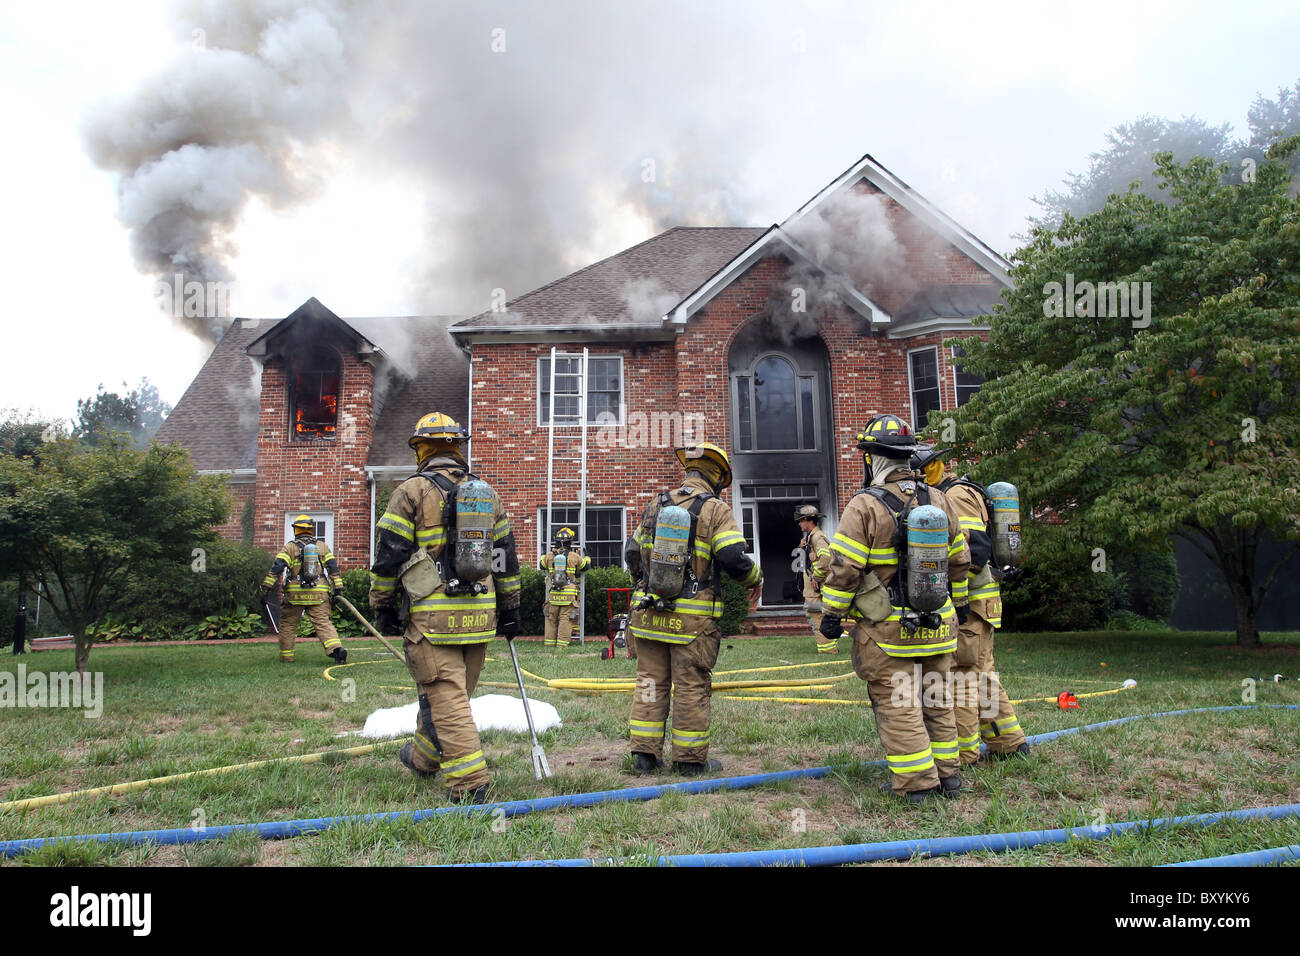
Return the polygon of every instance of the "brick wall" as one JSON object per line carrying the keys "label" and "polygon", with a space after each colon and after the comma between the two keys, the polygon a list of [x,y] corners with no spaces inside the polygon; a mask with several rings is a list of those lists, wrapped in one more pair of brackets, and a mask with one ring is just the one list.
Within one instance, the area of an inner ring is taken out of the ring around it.
{"label": "brick wall", "polygon": [[287,511],[331,511],[334,517],[334,550],[343,571],[366,566],[369,560],[370,500],[365,471],[373,430],[372,409],[373,367],[345,347],[341,349],[342,367],[337,438],[302,441],[290,439],[288,382],[284,359],[268,359],[263,368],[259,419],[254,544],[273,554],[285,541],[284,519]]}
{"label": "brick wall", "polygon": [[220,537],[236,543],[241,542],[243,534],[242,519],[244,509],[248,501],[254,497],[256,485],[250,482],[228,483],[227,487],[230,494],[231,504],[231,511],[227,521],[218,527],[217,531]]}

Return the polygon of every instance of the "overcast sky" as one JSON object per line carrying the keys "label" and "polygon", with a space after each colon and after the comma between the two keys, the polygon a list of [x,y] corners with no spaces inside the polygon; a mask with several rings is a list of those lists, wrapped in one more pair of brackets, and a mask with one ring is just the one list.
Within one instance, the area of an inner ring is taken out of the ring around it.
{"label": "overcast sky", "polygon": [[313,295],[341,316],[478,312],[498,287],[511,297],[674,225],[767,225],[784,217],[867,152],[997,250],[1011,252],[1038,195],[1084,167],[1110,128],[1145,113],[1229,123],[1243,136],[1251,100],[1300,80],[1300,5],[1293,3],[920,3],[477,3],[144,0],[109,4],[8,4],[0,12],[0,102],[6,122],[4,230],[5,347],[0,351],[0,406],[70,419],[77,398],[147,377],[175,404],[211,349],[202,330],[162,315],[155,296],[159,262],[200,262],[209,276],[230,279],[238,315],[281,317]]}

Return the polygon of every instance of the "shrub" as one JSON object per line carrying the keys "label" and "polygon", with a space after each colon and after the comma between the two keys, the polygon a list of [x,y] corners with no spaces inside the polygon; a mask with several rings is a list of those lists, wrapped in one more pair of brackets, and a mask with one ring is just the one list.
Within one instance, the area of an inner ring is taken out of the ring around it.
{"label": "shrub", "polygon": [[241,605],[231,613],[209,615],[201,621],[185,628],[181,636],[186,640],[229,640],[261,636],[265,629],[261,614],[250,613],[247,608]]}
{"label": "shrub", "polygon": [[743,632],[743,622],[750,613],[749,598],[749,591],[724,573],[723,580],[724,612],[719,622],[724,637]]}
{"label": "shrub", "polygon": [[196,570],[191,559],[149,562],[130,569],[123,587],[110,600],[107,614],[96,624],[105,627],[126,623],[139,628],[152,639],[177,638],[188,627],[203,622],[210,616],[236,615],[239,607],[260,609],[260,583],[272,563],[272,557],[260,549],[218,539],[204,546],[203,571]]}

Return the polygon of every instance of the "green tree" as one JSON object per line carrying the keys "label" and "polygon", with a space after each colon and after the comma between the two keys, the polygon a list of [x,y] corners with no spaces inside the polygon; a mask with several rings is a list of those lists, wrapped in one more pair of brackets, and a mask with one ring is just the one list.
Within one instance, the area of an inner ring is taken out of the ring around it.
{"label": "green tree", "polygon": [[[1083,545],[1093,559],[1112,541],[1161,548],[1172,534],[1188,539],[1220,569],[1234,601],[1238,645],[1259,646],[1256,615],[1264,596],[1300,545],[1292,545],[1272,568],[1256,568],[1256,553],[1263,535],[1300,541],[1300,349],[1300,201],[1290,195],[1288,161],[1300,146],[1297,136],[1274,147],[1249,184],[1228,177],[1229,168],[1199,157],[1179,166],[1167,152],[1157,157],[1157,167],[1174,202],[1168,206],[1134,190],[1111,198],[1099,212],[1080,219],[1067,215],[1057,230],[1035,228],[1030,243],[1013,256],[1014,287],[995,310],[988,342],[967,341],[967,368],[989,379],[973,400],[954,413],[963,455],[980,458],[979,476],[1013,480],[1039,519],[1057,523],[1069,533],[1056,536],[1062,561],[1078,560],[1066,550]],[[1117,286],[1098,296],[1083,283],[1135,283],[1137,305],[1122,309]],[[1061,293],[1074,284],[1072,302]]]}
{"label": "green tree", "polygon": [[[1296,81],[1294,88],[1279,87],[1277,100],[1270,100],[1258,94],[1248,113],[1248,122],[1251,132],[1249,144],[1252,158],[1258,161],[1262,154],[1275,142],[1300,134],[1300,81]],[[1300,173],[1300,152],[1292,155],[1289,166],[1293,181]]]}
{"label": "green tree", "polygon": [[77,670],[85,674],[90,648],[86,627],[102,614],[109,596],[124,583],[132,567],[168,559],[199,567],[204,559],[194,551],[215,538],[213,527],[226,520],[230,505],[221,476],[197,477],[186,453],[174,446],[155,445],[140,451],[120,437],[89,452],[72,439],[45,443],[39,460],[0,456],[0,578],[24,573],[42,583],[48,606],[75,638]]}
{"label": "green tree", "polygon": [[1167,202],[1160,189],[1154,156],[1162,152],[1172,153],[1175,161],[1184,162],[1196,156],[1207,156],[1219,163],[1241,158],[1245,146],[1232,137],[1230,124],[1213,127],[1194,116],[1172,121],[1144,114],[1130,123],[1118,125],[1106,135],[1107,148],[1090,154],[1087,172],[1067,174],[1064,191],[1048,190],[1043,197],[1034,197],[1033,201],[1043,210],[1042,216],[1029,218],[1032,227],[1056,229],[1067,214],[1078,218],[1098,211],[1112,194],[1125,193],[1135,181],[1143,195]]}
{"label": "green tree", "polygon": [[125,434],[136,448],[143,448],[156,432],[172,409],[162,400],[157,389],[145,377],[138,387],[122,395],[106,391],[101,383],[95,396],[77,401],[77,419],[73,425],[73,436],[92,446],[98,446],[113,440],[118,434]]}

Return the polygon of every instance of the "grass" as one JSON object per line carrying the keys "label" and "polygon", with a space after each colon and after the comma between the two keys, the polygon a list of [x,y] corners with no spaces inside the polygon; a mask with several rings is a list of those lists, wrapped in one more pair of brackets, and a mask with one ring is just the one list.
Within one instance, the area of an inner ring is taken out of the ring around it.
{"label": "grass", "polygon": [[[1260,710],[1146,720],[1042,744],[1031,762],[1014,761],[966,771],[963,799],[908,807],[877,791],[887,771],[853,764],[882,757],[869,708],[723,699],[714,695],[711,751],[730,775],[843,764],[826,778],[710,795],[669,794],[659,800],[537,813],[511,818],[481,814],[341,825],[325,833],[275,842],[246,836],[176,847],[64,844],[26,855],[9,865],[396,865],[583,856],[627,862],[663,854],[775,849],[1074,826],[1300,802],[1300,711]],[[313,646],[301,645],[295,665],[279,665],[274,645],[125,647],[96,649],[90,666],[104,674],[103,715],[96,720],[67,709],[0,709],[0,800],[12,800],[276,757],[357,746],[368,741],[335,735],[361,727],[368,712],[412,699],[405,668],[372,642],[348,641],[351,665],[323,678],[326,661]],[[1082,694],[1138,679],[1136,690],[1083,700],[1080,711],[1061,711],[1052,703],[1027,703],[1016,708],[1029,734],[1153,711],[1240,704],[1243,677],[1300,673],[1300,635],[1269,635],[1263,652],[1238,652],[1226,634],[1110,633],[998,636],[998,666],[1013,698]],[[0,839],[283,820],[445,806],[441,783],[417,780],[396,763],[394,745],[361,757],[247,769],[111,796],[86,797],[26,811],[0,810]],[[628,694],[588,695],[546,689],[533,694],[558,706],[565,726],[542,737],[555,778],[534,782],[527,737],[490,731],[483,736],[498,801],[679,781],[670,774],[641,779],[626,774]],[[918,865],[1149,865],[1300,842],[1300,821],[1242,821],[958,858],[912,861]],[[533,643],[518,645],[522,666],[543,677],[633,677],[635,661],[600,661],[597,644],[558,653]],[[717,670],[818,661],[811,636],[725,641]],[[493,643],[481,681],[514,684],[504,644]],[[29,672],[71,670],[70,650],[20,657]],[[1258,703],[1300,703],[1300,683],[1256,685]],[[784,695],[865,700],[865,686],[855,677],[825,690]],[[846,662],[794,673],[847,674]]]}

